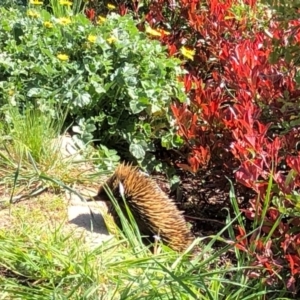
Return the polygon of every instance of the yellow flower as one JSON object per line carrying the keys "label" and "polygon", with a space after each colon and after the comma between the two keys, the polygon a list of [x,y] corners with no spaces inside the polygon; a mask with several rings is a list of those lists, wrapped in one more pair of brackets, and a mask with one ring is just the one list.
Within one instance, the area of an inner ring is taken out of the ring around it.
{"label": "yellow flower", "polygon": [[47,21],[45,21],[44,24],[45,27],[48,28],[52,28],[53,26],[53,24],[51,22]]}
{"label": "yellow flower", "polygon": [[65,54],[59,54],[58,53],[57,58],[62,61],[67,61],[69,58],[69,56]]}
{"label": "yellow flower", "polygon": [[34,18],[37,18],[41,15],[39,13],[34,10],[27,10],[27,16]]}
{"label": "yellow flower", "polygon": [[108,3],[110,4],[107,4],[107,8],[111,10],[117,9],[116,8],[116,6],[112,4]]}
{"label": "yellow flower", "polygon": [[193,60],[195,55],[195,49],[190,49],[184,46],[182,47],[181,47],[180,51],[183,56],[191,60]]}
{"label": "yellow flower", "polygon": [[71,23],[71,20],[68,18],[62,17],[58,19],[58,23],[62,25],[67,25]]}
{"label": "yellow flower", "polygon": [[90,43],[95,43],[97,38],[97,36],[93,35],[89,35],[88,38],[87,38]]}
{"label": "yellow flower", "polygon": [[106,20],[106,18],[101,16],[99,16],[97,22],[97,24],[100,24],[105,22]]}
{"label": "yellow flower", "polygon": [[10,96],[13,96],[15,92],[13,91],[15,90],[10,89],[8,92],[9,97]]}
{"label": "yellow flower", "polygon": [[107,41],[110,45],[111,44],[117,40],[114,36],[111,36],[111,37],[107,39]]}
{"label": "yellow flower", "polygon": [[73,4],[72,1],[64,0],[60,0],[59,4],[60,2],[60,5],[71,6]]}
{"label": "yellow flower", "polygon": [[41,5],[44,3],[42,1],[38,0],[30,0],[30,4],[37,5]]}
{"label": "yellow flower", "polygon": [[146,33],[147,33],[153,36],[157,36],[160,37],[161,35],[161,33],[160,32],[156,30],[151,28],[152,27],[147,26],[146,29]]}

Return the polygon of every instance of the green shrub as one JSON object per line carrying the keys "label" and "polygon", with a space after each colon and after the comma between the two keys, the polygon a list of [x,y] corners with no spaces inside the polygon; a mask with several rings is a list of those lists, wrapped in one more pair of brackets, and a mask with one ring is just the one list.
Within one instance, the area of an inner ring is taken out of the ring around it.
{"label": "green shrub", "polygon": [[181,141],[174,133],[169,105],[174,97],[184,102],[186,98],[182,85],[176,80],[182,73],[179,60],[167,57],[165,50],[157,41],[151,40],[143,33],[139,32],[131,16],[120,16],[113,14],[95,26],[81,14],[63,18],[56,18],[40,8],[29,8],[26,14],[16,10],[7,10],[1,7],[0,34],[0,89],[1,93],[0,104],[4,109],[7,103],[20,107],[33,105],[45,113],[54,115],[53,105],[70,112],[71,121],[75,122],[73,129],[85,143],[97,138],[100,143],[131,153],[137,160],[142,161],[146,154],[154,150],[154,141],[163,140],[163,146],[169,147]]}

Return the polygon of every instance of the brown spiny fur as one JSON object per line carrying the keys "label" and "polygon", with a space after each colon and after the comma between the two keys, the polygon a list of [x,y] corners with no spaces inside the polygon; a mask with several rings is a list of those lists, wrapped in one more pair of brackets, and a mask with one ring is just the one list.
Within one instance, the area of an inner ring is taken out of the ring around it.
{"label": "brown spiny fur", "polygon": [[[172,249],[179,252],[183,251],[189,246],[193,239],[192,235],[181,212],[177,208],[174,202],[165,195],[151,178],[140,172],[137,168],[130,165],[120,164],[117,168],[112,176],[106,183],[112,191],[115,198],[120,201],[119,184],[121,182],[124,188],[124,195],[126,200],[139,227],[141,234],[150,236],[157,235]],[[102,197],[108,197],[101,186],[97,196]],[[123,202],[119,201],[120,207]]]}

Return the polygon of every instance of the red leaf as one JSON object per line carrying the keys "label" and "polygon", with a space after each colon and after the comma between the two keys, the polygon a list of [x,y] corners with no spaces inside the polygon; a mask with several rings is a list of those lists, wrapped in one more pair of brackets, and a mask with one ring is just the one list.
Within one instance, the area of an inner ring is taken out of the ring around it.
{"label": "red leaf", "polygon": [[287,156],[286,161],[288,166],[294,170],[299,174],[300,174],[300,156]]}
{"label": "red leaf", "polygon": [[85,14],[89,20],[93,21],[95,17],[95,10],[93,9],[85,9]]}

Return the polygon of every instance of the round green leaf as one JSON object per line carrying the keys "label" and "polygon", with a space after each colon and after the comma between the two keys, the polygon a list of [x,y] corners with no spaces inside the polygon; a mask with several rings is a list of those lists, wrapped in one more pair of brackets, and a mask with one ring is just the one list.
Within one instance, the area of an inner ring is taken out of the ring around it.
{"label": "round green leaf", "polygon": [[141,145],[133,143],[132,143],[129,148],[130,152],[135,158],[140,159],[144,157],[145,156],[145,152]]}

